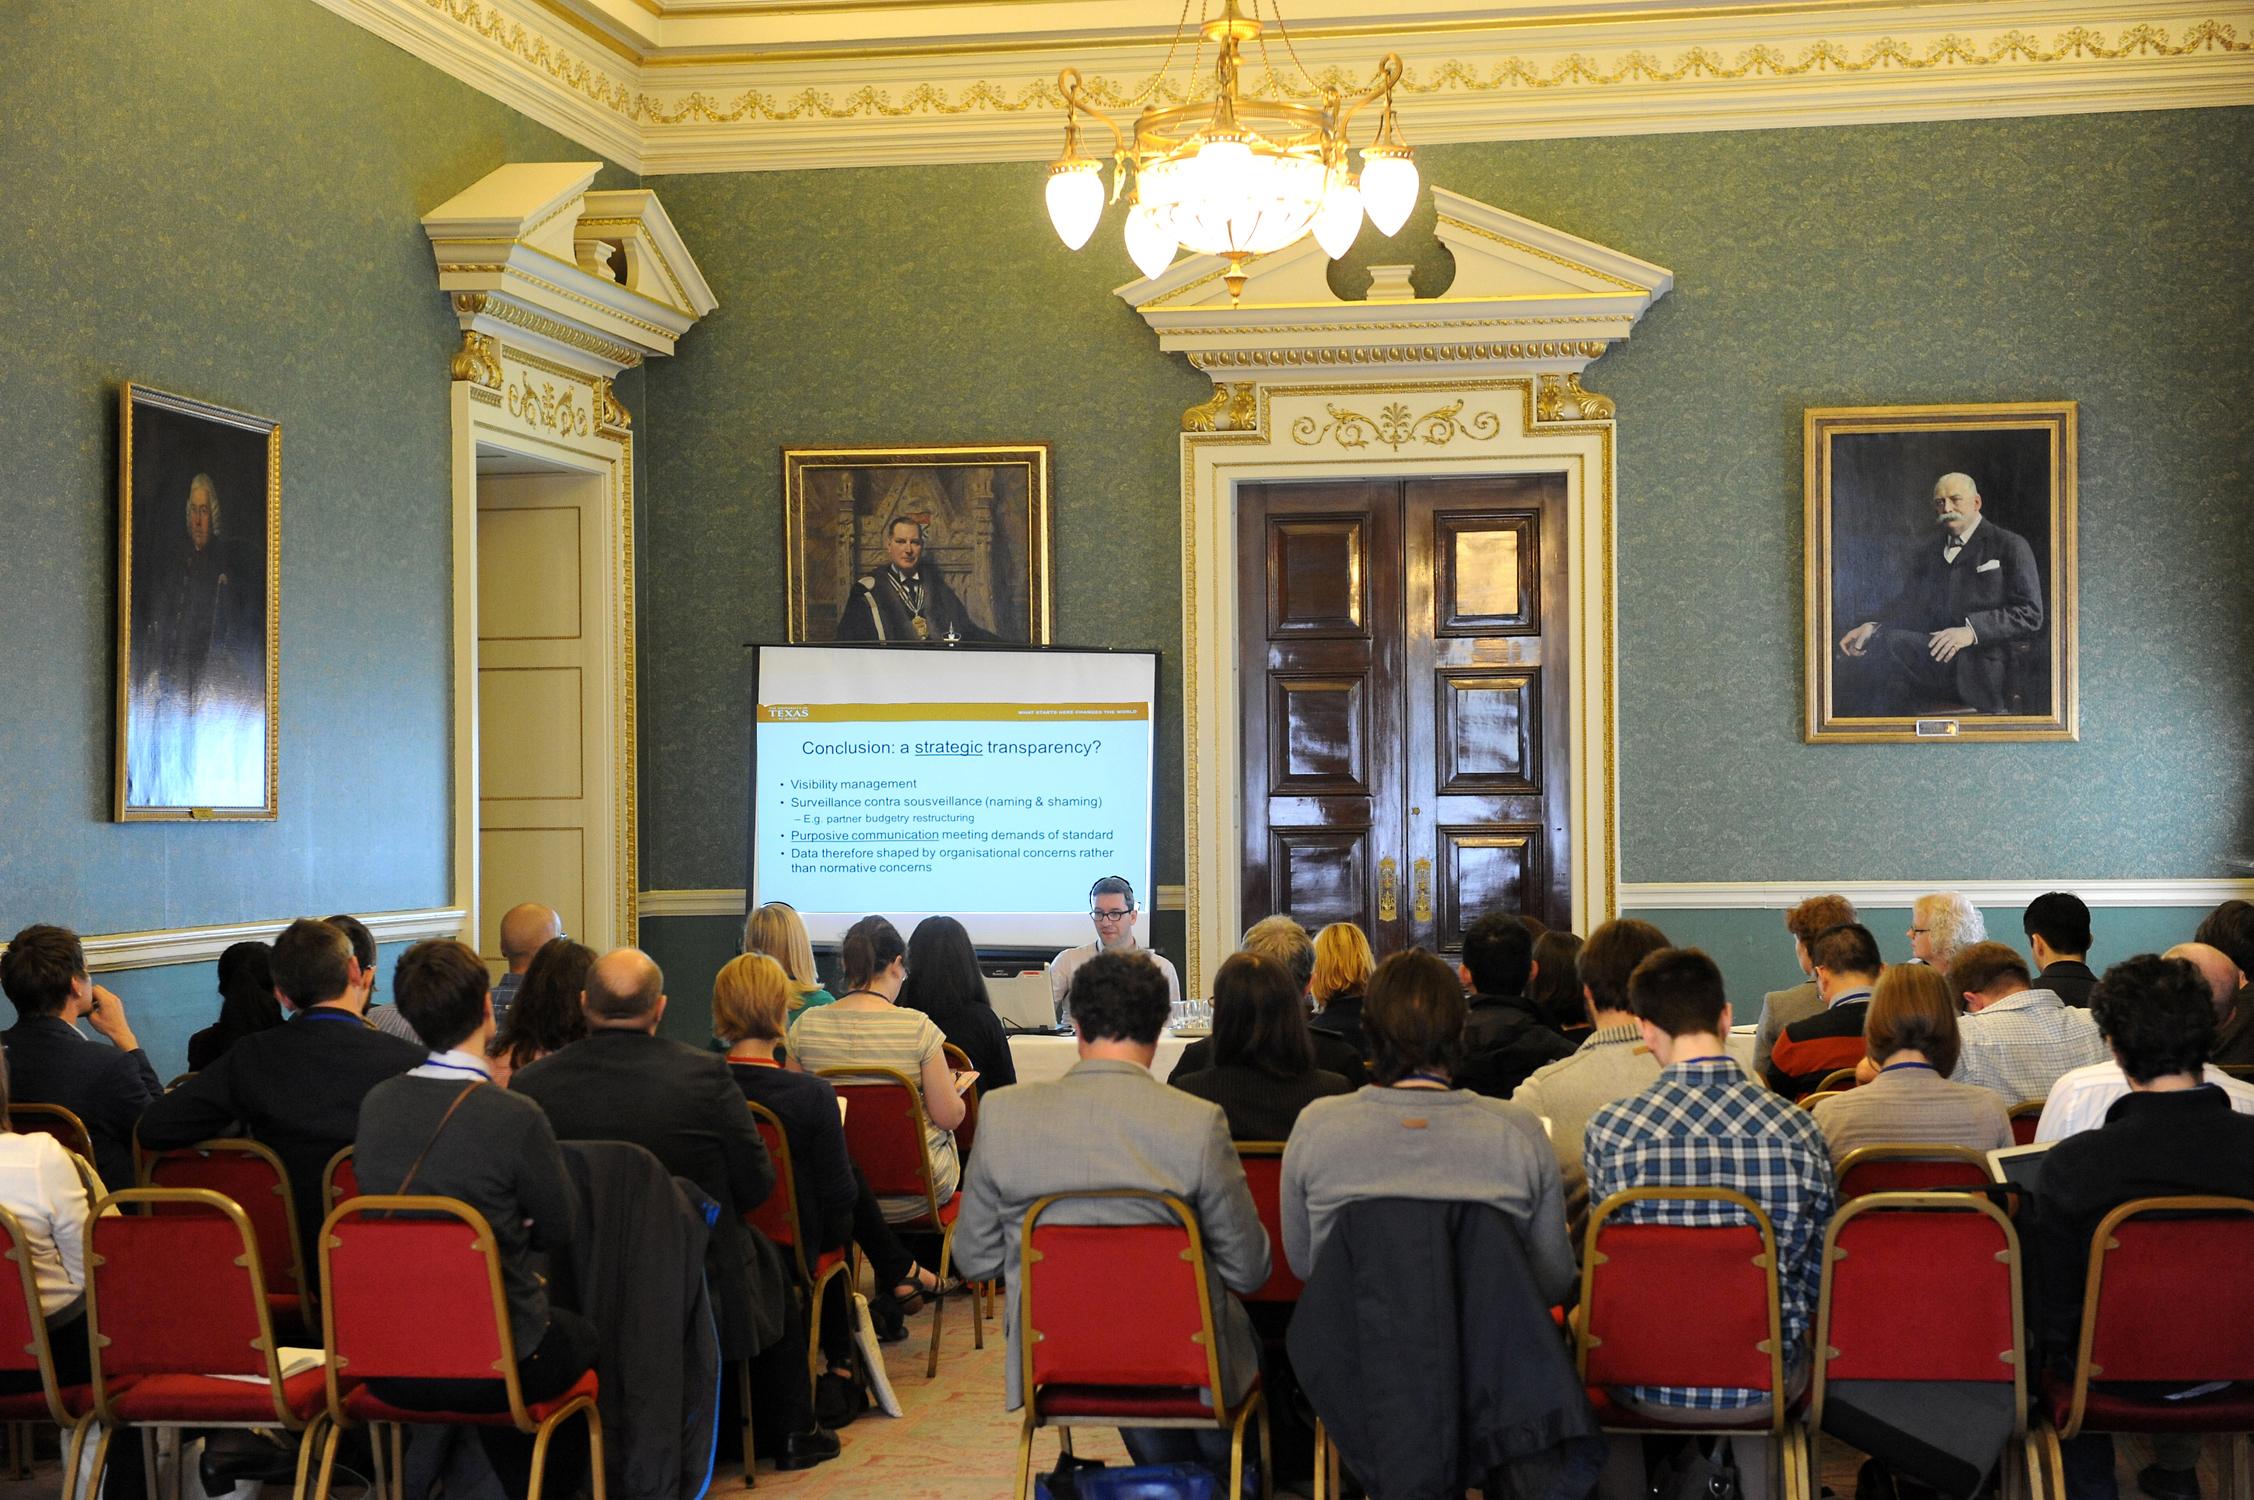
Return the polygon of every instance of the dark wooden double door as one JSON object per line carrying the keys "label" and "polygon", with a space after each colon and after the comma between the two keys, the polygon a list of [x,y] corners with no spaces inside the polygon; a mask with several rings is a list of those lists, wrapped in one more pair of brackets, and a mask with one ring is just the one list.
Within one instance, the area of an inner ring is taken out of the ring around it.
{"label": "dark wooden double door", "polygon": [[1413,944],[1454,956],[1467,926],[1486,912],[1525,912],[1560,927],[1571,922],[1568,822],[1569,665],[1564,477],[1546,474],[1467,479],[1272,484],[1239,487],[1244,920],[1286,912],[1312,931],[1334,920],[1361,924],[1380,954]]}

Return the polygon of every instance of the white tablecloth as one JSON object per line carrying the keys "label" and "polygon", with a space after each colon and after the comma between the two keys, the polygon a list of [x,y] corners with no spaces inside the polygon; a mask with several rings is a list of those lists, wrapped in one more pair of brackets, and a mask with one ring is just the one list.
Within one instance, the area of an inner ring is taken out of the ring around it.
{"label": "white tablecloth", "polygon": [[[1049,1035],[1013,1035],[1008,1039],[1019,1082],[1049,1081],[1062,1077],[1078,1060],[1078,1043],[1074,1037]],[[1170,1076],[1189,1040],[1165,1033],[1160,1038],[1152,1066],[1153,1073],[1163,1081]]]}

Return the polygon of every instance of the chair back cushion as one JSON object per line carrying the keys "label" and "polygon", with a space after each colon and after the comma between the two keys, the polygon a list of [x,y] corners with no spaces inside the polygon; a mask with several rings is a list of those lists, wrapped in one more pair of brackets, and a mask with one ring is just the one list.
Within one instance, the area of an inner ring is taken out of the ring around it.
{"label": "chair back cushion", "polygon": [[159,1374],[268,1375],[267,1361],[254,1344],[264,1334],[262,1287],[252,1274],[261,1257],[243,1225],[214,1204],[177,1201],[155,1205],[160,1213],[103,1215],[92,1222],[90,1258],[94,1330],[104,1341],[100,1359],[105,1383],[113,1384],[122,1377]]}
{"label": "chair back cushion", "polygon": [[0,1253],[9,1267],[0,1276],[0,1372],[20,1373],[38,1370],[32,1325],[42,1317],[35,1280],[30,1269],[30,1252],[25,1243],[22,1228],[14,1213],[0,1207]]}
{"label": "chair back cushion", "polygon": [[1239,1143],[1240,1159],[1261,1223],[1267,1232],[1272,1251],[1270,1277],[1259,1289],[1241,1298],[1247,1302],[1297,1303],[1305,1284],[1293,1273],[1283,1255],[1280,1204],[1280,1149],[1269,1143]]}
{"label": "chair back cushion", "polygon": [[2254,1266],[2254,1212],[2189,1215],[2160,1212],[2140,1213],[2117,1224],[2110,1238],[2118,1248],[2106,1249],[2091,1348],[2092,1376],[2107,1381],[2192,1382],[2254,1380],[2254,1277],[2219,1269]]}
{"label": "chair back cushion", "polygon": [[1842,1216],[1834,1242],[1838,1255],[1827,1264],[1828,1346],[1835,1351],[1826,1368],[1827,1380],[2014,1382],[2012,1355],[2020,1338],[2014,1317],[2016,1245],[2005,1223],[1982,1212],[1913,1208],[1879,1208]]}
{"label": "chair back cushion", "polygon": [[2029,1111],[2016,1107],[2008,1119],[2014,1143],[2020,1146],[2035,1145],[2041,1117],[2040,1109]]}
{"label": "chair back cushion", "polygon": [[1033,1386],[1076,1385],[1199,1388],[1209,1384],[1208,1356],[1203,1343],[1202,1291],[1189,1254],[1191,1233],[1179,1224],[1097,1226],[1037,1223],[1032,1234],[1033,1259],[1024,1267],[1023,1338],[1031,1341]]}
{"label": "chair back cushion", "polygon": [[[250,1143],[220,1142],[161,1153],[152,1159],[147,1172],[150,1186],[165,1189],[203,1189],[217,1193],[241,1206],[255,1233],[271,1292],[300,1291],[303,1278],[297,1277],[298,1241],[292,1227],[292,1201],[285,1171],[278,1159],[262,1149],[246,1149]],[[155,1213],[178,1212],[173,1205],[158,1204]]]}
{"label": "chair back cushion", "polygon": [[75,1114],[63,1106],[26,1104],[10,1106],[8,1110],[9,1127],[19,1133],[35,1133],[53,1136],[68,1148],[89,1161],[94,1160],[94,1151],[88,1131]]}
{"label": "chair back cushion", "polygon": [[[400,1378],[492,1380],[500,1377],[505,1360],[502,1338],[506,1309],[499,1290],[498,1264],[487,1247],[491,1236],[457,1214],[420,1209],[411,1218],[353,1205],[417,1200],[350,1200],[330,1218],[325,1241],[326,1314],[334,1356],[349,1379]],[[433,1207],[444,1200],[419,1200]]]}
{"label": "chair back cushion", "polygon": [[911,1085],[897,1075],[889,1078],[860,1076],[841,1070],[825,1070],[823,1076],[833,1083],[840,1097],[848,1101],[844,1123],[849,1155],[868,1181],[872,1193],[879,1197],[920,1197],[926,1193],[928,1166],[920,1103]]}
{"label": "chair back cushion", "polygon": [[1923,1158],[1903,1156],[1863,1160],[1844,1170],[1840,1178],[1839,1195],[1842,1200],[1879,1192],[1927,1192],[1937,1190],[1989,1187],[1993,1180],[1983,1165],[1954,1158]]}
{"label": "chair back cushion", "polygon": [[1608,1220],[1599,1226],[1590,1257],[1592,1268],[1583,1333],[1587,1350],[1586,1379],[1592,1385],[1677,1387],[1720,1386],[1768,1390],[1772,1381],[1771,1357],[1761,1346],[1771,1338],[1771,1312],[1777,1296],[1772,1272],[1754,1262],[1769,1249],[1761,1232],[1752,1225],[1701,1227]]}
{"label": "chair back cushion", "polygon": [[798,1237],[795,1167],[790,1155],[787,1138],[777,1117],[759,1104],[747,1105],[776,1170],[775,1185],[766,1198],[744,1214],[744,1220],[786,1251],[795,1247]]}

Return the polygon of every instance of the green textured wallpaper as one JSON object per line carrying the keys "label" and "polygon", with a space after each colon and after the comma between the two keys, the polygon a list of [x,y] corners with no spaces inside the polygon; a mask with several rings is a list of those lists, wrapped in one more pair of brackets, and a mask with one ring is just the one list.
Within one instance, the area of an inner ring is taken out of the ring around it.
{"label": "green textured wallpaper", "polygon": [[[2253,615],[2239,605],[2254,553],[2243,511],[2254,470],[2254,379],[2253,196],[2235,189],[2254,144],[2254,111],[2212,110],[2030,120],[1441,146],[1420,153],[1427,179],[1672,268],[1678,286],[1587,379],[1620,404],[1619,631],[1623,877],[1632,881],[2213,875],[2249,844]],[[1109,291],[1133,277],[1113,215],[1078,256],[1064,251],[1045,222],[1036,164],[654,179],[723,304],[649,380],[650,481],[643,536],[643,883],[654,888],[741,884],[746,714],[739,644],[782,631],[778,447],[796,443],[1046,439],[1055,444],[1060,640],[1180,649],[1177,413],[1209,388]],[[2039,399],[2081,401],[2082,728],[2079,745],[1812,747],[1801,744],[1801,412],[1807,405]],[[1449,276],[1427,202],[1394,243],[1366,234],[1355,261],[1414,260],[1427,293]],[[1160,870],[1179,878],[1179,812],[1162,824]],[[1179,809],[1179,749],[1168,747],[1162,794]]]}
{"label": "green textured wallpaper", "polygon": [[[35,917],[102,932],[445,904],[448,890],[450,524],[447,358],[456,340],[418,216],[506,160],[593,160],[593,155],[305,0],[31,0],[8,8],[10,107],[0,114],[0,196],[17,228],[0,299],[9,357],[0,362],[0,404],[10,417],[0,499],[8,539],[0,637],[0,937]],[[280,419],[283,429],[280,820],[208,826],[110,824],[115,586],[115,389],[126,378]]]}

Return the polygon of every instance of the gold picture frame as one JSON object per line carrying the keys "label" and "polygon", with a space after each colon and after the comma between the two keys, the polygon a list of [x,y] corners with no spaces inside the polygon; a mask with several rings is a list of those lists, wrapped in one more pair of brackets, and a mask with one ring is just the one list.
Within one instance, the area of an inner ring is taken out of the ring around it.
{"label": "gold picture frame", "polygon": [[[794,644],[845,640],[910,645],[989,640],[1038,646],[1052,643],[1050,449],[1046,443],[943,446],[786,448],[782,451],[788,638]],[[914,566],[902,572],[885,539],[905,519],[916,522]]]}
{"label": "gold picture frame", "polygon": [[127,382],[120,390],[116,716],[114,816],[117,821],[273,820],[278,812],[279,582],[281,431],[280,422]]}
{"label": "gold picture frame", "polygon": [[2078,739],[2076,548],[2077,404],[2057,402],[1807,409],[1804,420],[1806,531],[1805,605],[1806,703],[1804,738],[1812,742],[2050,741]]}

